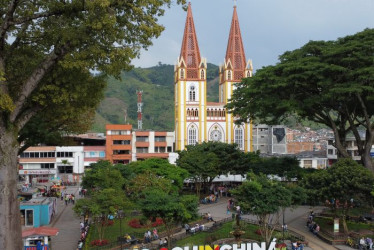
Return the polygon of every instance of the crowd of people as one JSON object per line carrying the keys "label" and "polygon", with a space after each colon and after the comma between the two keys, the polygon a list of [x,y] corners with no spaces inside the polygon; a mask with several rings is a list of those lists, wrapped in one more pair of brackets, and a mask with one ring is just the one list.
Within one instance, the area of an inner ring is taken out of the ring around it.
{"label": "crowd of people", "polygon": [[303,243],[299,241],[294,241],[296,242],[292,242],[291,247],[292,245],[292,250],[302,250],[304,249],[304,245]]}
{"label": "crowd of people", "polygon": [[80,239],[78,243],[78,247],[76,247],[80,250],[82,249],[86,238],[88,233],[89,227],[88,222],[86,219],[85,222],[80,222],[80,231],[81,235]]}
{"label": "crowd of people", "polygon": [[159,239],[158,232],[156,228],[154,228],[152,232],[149,230],[144,233],[144,241],[145,243],[149,243],[153,240],[155,240]]}
{"label": "crowd of people", "polygon": [[311,211],[308,217],[307,224],[307,226],[312,233],[317,236],[320,230],[320,228],[319,224],[317,224],[314,220],[315,215],[313,211]]}
{"label": "crowd of people", "polygon": [[74,205],[75,203],[75,196],[74,194],[70,194],[64,193],[64,190],[61,194],[61,200],[64,200],[65,201],[65,205],[72,204]]}
{"label": "crowd of people", "polygon": [[371,238],[367,237],[368,238],[362,237],[359,242],[359,249],[362,250],[367,249],[371,249],[369,250],[373,249],[373,240]]}

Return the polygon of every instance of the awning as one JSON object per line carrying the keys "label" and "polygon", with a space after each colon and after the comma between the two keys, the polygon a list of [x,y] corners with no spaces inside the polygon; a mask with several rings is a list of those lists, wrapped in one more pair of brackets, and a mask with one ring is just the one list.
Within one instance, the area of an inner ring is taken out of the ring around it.
{"label": "awning", "polygon": [[59,233],[59,229],[58,228],[46,227],[39,227],[37,228],[33,228],[27,229],[23,231],[22,232],[22,238],[24,238],[32,236],[55,236]]}

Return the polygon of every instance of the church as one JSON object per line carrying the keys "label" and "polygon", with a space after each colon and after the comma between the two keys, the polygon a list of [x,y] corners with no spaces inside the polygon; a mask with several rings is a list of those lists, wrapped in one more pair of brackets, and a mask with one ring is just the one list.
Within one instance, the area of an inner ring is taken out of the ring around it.
{"label": "church", "polygon": [[218,141],[226,143],[236,143],[240,149],[245,152],[253,151],[252,140],[252,125],[249,121],[239,125],[235,124],[235,117],[226,111],[225,106],[231,97],[235,88],[235,84],[241,82],[242,78],[251,77],[253,69],[251,60],[246,60],[236,7],[234,7],[224,64],[219,67],[219,102],[207,102],[207,82],[206,77],[207,63],[206,59],[201,57],[191,7],[191,3],[189,3],[187,13],[181,50],[174,72],[175,82],[174,88],[175,98],[175,150],[184,150],[187,145],[191,145],[208,141]]}

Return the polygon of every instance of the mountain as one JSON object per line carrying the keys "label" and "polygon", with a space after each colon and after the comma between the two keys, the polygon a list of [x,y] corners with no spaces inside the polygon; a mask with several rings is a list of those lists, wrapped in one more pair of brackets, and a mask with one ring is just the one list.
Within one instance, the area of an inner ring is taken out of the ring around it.
{"label": "mountain", "polygon": [[[160,63],[156,66],[148,68],[135,68],[131,71],[122,73],[120,79],[112,78],[108,78],[107,83],[107,88],[105,92],[105,97],[100,104],[96,111],[95,121],[92,127],[92,131],[97,132],[105,132],[105,124],[121,124],[128,123],[133,125],[133,128],[137,128],[137,99],[136,90],[143,90],[142,102],[143,100],[143,129],[147,129],[159,131],[174,131],[174,66]],[[208,63],[207,68],[207,102],[218,102],[218,94],[219,70],[218,66]]]}

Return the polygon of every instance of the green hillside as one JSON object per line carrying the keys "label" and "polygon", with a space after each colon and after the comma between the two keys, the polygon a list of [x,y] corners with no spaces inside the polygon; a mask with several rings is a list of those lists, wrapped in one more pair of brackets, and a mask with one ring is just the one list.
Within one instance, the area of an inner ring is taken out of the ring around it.
{"label": "green hillside", "polygon": [[[128,72],[122,73],[120,80],[113,78],[109,78],[106,92],[104,98],[96,111],[96,115],[92,130],[96,132],[105,132],[105,124],[120,124],[127,123],[132,124],[134,128],[137,128],[137,99],[136,90],[143,90],[143,129],[148,129],[160,131],[174,131],[174,65],[158,64],[158,66],[147,68],[136,68]],[[208,64],[207,75],[208,92],[207,101],[218,101],[218,66],[212,64]]]}

